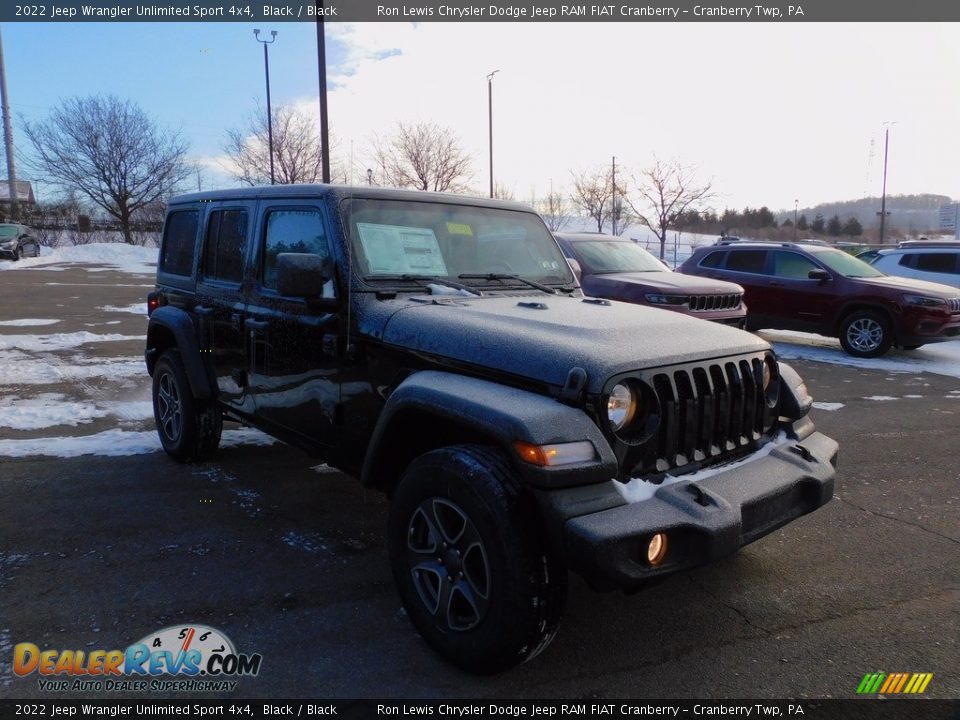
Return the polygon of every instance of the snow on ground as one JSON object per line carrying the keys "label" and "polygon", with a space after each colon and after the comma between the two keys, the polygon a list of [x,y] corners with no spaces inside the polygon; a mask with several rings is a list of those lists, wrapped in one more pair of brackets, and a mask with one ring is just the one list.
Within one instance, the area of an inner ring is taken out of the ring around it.
{"label": "snow on ground", "polygon": [[76,427],[77,425],[91,423],[94,419],[111,416],[120,420],[133,421],[148,419],[153,417],[152,403],[148,401],[103,401],[99,402],[68,400],[60,393],[42,393],[28,398],[16,396],[0,396],[0,428],[9,428],[15,430],[35,430],[58,426]]}
{"label": "snow on ground", "polygon": [[960,340],[929,344],[913,351],[892,350],[885,356],[867,359],[855,358],[846,354],[841,348],[838,340],[813,334],[778,330],[763,330],[758,334],[773,344],[775,351],[782,360],[800,359],[858,368],[885,371],[889,373],[907,373],[915,375],[926,372],[960,379]]}
{"label": "snow on ground", "polygon": [[[63,458],[71,458],[86,455],[111,456],[127,456],[157,452],[163,450],[156,430],[142,431],[127,431],[119,429],[113,429],[90,435],[49,437],[24,440],[0,439],[0,456],[13,457],[45,456]],[[224,430],[220,444],[221,448],[243,445],[270,445],[278,442],[261,432],[250,428]]]}
{"label": "snow on ground", "polygon": [[814,408],[826,411],[835,411],[840,409],[844,407],[844,403],[834,402],[818,402],[816,401],[812,404]]}
{"label": "snow on ground", "polygon": [[57,319],[35,319],[26,318],[22,319],[10,320],[4,321],[0,321],[0,326],[32,327],[52,325],[61,321]]}
{"label": "snow on ground", "polygon": [[877,395],[872,396],[868,396],[863,398],[864,400],[877,401],[891,401],[899,399],[899,398],[891,396]]}
{"label": "snow on ground", "polygon": [[88,265],[102,265],[118,271],[132,273],[155,273],[159,250],[154,248],[129,245],[122,243],[92,243],[87,245],[58,247],[54,248],[42,247],[40,256],[36,258],[24,258],[18,261],[0,261],[0,270],[19,270],[37,268],[48,270],[63,270],[63,263],[78,263]]}
{"label": "snow on ground", "polygon": [[145,316],[147,315],[146,303],[142,302],[138,302],[127,306],[117,307],[119,306],[99,306],[97,310],[108,312],[127,313]]}
{"label": "snow on ground", "polygon": [[32,352],[44,352],[71,349],[90,343],[132,340],[143,341],[143,335],[97,334],[86,331],[69,333],[59,333],[47,335],[0,335],[0,351],[9,350],[18,350]]}
{"label": "snow on ground", "polygon": [[102,378],[118,380],[145,375],[146,368],[143,357],[90,358],[85,356],[75,356],[65,359],[52,355],[32,355],[16,350],[11,351],[0,351],[0,387],[7,385],[44,385],[64,382],[73,383],[81,383],[87,380]]}

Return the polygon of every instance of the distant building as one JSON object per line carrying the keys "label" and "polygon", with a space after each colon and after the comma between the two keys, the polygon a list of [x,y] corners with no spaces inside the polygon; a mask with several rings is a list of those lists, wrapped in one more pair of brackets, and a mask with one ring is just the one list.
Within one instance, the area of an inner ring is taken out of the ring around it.
{"label": "distant building", "polygon": [[[16,180],[16,188],[17,202],[32,205],[37,204],[34,193],[31,181],[24,181]],[[0,207],[8,206],[10,203],[9,182],[4,180],[0,182]]]}

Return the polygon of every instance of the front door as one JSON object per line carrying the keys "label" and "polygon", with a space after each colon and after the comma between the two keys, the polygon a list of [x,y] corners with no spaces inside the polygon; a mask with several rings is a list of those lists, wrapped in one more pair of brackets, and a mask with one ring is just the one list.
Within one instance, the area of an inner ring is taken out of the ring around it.
{"label": "front door", "polygon": [[[340,318],[337,310],[322,309],[302,298],[284,297],[277,290],[277,256],[281,253],[313,253],[322,256],[331,278],[333,264],[324,209],[320,202],[297,201],[263,201],[258,213],[256,253],[250,298],[245,314],[244,327],[250,362],[249,381],[259,419],[278,435],[320,453],[336,444],[334,420],[340,398],[338,371]],[[331,279],[324,288],[324,298],[335,298],[335,284]]]}

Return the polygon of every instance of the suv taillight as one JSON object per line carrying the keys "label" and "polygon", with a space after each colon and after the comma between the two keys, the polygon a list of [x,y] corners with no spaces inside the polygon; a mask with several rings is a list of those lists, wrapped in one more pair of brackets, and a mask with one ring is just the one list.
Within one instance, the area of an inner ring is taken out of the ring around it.
{"label": "suv taillight", "polygon": [[152,315],[152,312],[158,308],[160,303],[158,293],[154,291],[149,293],[147,297],[147,312],[148,316]]}

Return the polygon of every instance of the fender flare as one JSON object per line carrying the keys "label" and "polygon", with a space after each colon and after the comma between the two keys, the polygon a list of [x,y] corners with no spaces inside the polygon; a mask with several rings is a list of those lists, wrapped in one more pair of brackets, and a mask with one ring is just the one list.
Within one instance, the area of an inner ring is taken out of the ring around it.
{"label": "fender flare", "polygon": [[[196,331],[189,315],[181,309],[169,306],[163,306],[155,310],[151,315],[148,328],[145,356],[148,371],[152,377],[156,362],[164,350],[172,346],[176,348],[180,354],[194,397],[202,400],[211,399],[214,395],[213,388],[217,386],[211,380],[211,373],[201,356]],[[173,342],[165,342],[161,339],[168,334],[172,336]]]}
{"label": "fender flare", "polygon": [[[506,454],[522,479],[534,486],[552,488],[608,481],[617,474],[617,460],[608,442],[591,417],[582,409],[564,405],[554,398],[484,380],[438,371],[421,371],[406,378],[389,397],[372,434],[361,473],[361,481],[364,486],[389,486],[402,472],[405,466],[397,467],[398,456],[408,461],[413,457],[403,455],[406,446],[397,447],[397,437],[420,439],[411,420],[428,418],[435,423],[440,436],[452,428],[496,445]],[[538,445],[589,440],[597,451],[595,461],[560,467],[537,467],[520,461],[513,447],[516,440]],[[440,446],[425,440],[418,448],[425,452]]]}

